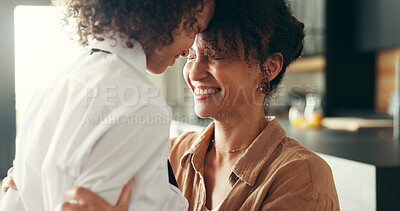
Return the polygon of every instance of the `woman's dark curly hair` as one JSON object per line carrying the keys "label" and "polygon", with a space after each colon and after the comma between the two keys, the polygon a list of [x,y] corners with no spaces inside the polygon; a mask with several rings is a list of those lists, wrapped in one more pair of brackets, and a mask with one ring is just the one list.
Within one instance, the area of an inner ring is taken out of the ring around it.
{"label": "woman's dark curly hair", "polygon": [[[282,53],[283,57],[283,64],[282,69],[278,75],[270,82],[271,88],[270,93],[274,91],[282,79],[288,65],[300,57],[303,49],[304,35],[304,24],[295,18],[292,14],[289,3],[285,0],[216,0],[215,11],[214,15],[207,29],[201,34],[202,38],[207,44],[206,48],[215,49],[209,52],[219,51],[218,44],[218,34],[222,35],[227,53],[229,51],[240,58],[237,42],[238,37],[241,37],[244,47],[244,59],[250,63],[249,56],[260,62],[260,68],[267,58],[274,53]],[[267,94],[265,102],[267,101]]]}
{"label": "woman's dark curly hair", "polygon": [[113,39],[117,35],[127,41],[123,44],[132,49],[133,45],[129,40],[134,39],[140,42],[146,53],[149,52],[156,46],[162,46],[170,44],[174,41],[173,37],[174,29],[178,28],[182,20],[184,20],[184,28],[189,32],[198,29],[193,29],[193,25],[197,20],[198,15],[203,9],[205,2],[211,0],[187,0],[183,1],[179,0],[66,0],[65,4],[67,9],[64,20],[69,25],[73,25],[76,29],[78,35],[79,43],[86,47],[89,43],[90,39],[104,40],[105,37]]}

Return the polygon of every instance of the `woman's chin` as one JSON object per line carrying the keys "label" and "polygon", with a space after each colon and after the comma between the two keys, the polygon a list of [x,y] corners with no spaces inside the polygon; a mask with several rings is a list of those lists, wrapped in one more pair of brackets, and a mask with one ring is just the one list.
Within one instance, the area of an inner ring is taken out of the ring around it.
{"label": "woman's chin", "polygon": [[209,116],[204,114],[205,113],[195,112],[198,117],[203,118],[209,118]]}
{"label": "woman's chin", "polygon": [[208,113],[205,109],[199,108],[196,106],[195,111],[196,115],[201,118],[210,118],[212,115],[211,116],[209,111]]}
{"label": "woman's chin", "polygon": [[220,119],[220,117],[227,116],[227,115],[220,114],[220,113],[215,111],[215,109],[211,110],[212,109],[208,109],[196,107],[195,110],[196,115],[201,118],[210,118],[216,120]]}

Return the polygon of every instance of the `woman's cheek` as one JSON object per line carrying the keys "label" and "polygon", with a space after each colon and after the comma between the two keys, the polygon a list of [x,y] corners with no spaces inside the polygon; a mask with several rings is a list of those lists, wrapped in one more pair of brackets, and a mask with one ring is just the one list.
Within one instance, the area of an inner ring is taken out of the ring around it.
{"label": "woman's cheek", "polygon": [[192,65],[191,66],[190,61],[187,61],[187,62],[184,67],[183,70],[183,76],[186,82],[189,84],[188,79],[189,81],[189,77],[190,69]]}

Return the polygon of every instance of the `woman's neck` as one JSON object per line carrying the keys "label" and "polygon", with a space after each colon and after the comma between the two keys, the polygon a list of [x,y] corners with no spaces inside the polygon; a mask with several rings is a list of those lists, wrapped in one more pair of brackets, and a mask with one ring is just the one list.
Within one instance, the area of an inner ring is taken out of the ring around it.
{"label": "woman's neck", "polygon": [[[266,126],[267,122],[263,112],[248,112],[242,115],[232,115],[228,118],[223,121],[215,120],[215,124],[214,143],[216,146],[216,156],[222,159],[226,160],[235,159],[246,151],[247,147],[251,145],[254,140]],[[230,151],[231,153],[226,152]]]}

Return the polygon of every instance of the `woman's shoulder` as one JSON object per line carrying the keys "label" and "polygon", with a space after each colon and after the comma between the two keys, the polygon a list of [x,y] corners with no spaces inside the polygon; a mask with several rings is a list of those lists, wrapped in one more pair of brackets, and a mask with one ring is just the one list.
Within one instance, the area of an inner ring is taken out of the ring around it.
{"label": "woman's shoulder", "polygon": [[297,141],[293,139],[287,137],[282,141],[278,147],[279,154],[274,161],[278,167],[276,170],[278,171],[285,172],[286,176],[291,177],[301,177],[300,181],[311,184],[315,192],[324,192],[329,185],[334,190],[334,185],[332,171],[330,167],[327,162],[318,155],[312,151],[303,146]]}
{"label": "woman's shoulder", "polygon": [[281,154],[285,157],[287,162],[304,162],[308,163],[311,167],[315,168],[314,167],[318,166],[330,169],[329,165],[318,155],[314,152],[303,146],[297,141],[291,138],[287,137],[280,143],[281,150]]}
{"label": "woman's shoulder", "polygon": [[293,139],[286,137],[278,146],[265,166],[262,174],[265,175],[260,181],[268,190],[268,195],[265,200],[263,206],[269,208],[290,205],[285,203],[289,201],[297,204],[299,210],[339,210],[338,199],[331,169],[327,163],[322,158]]}

